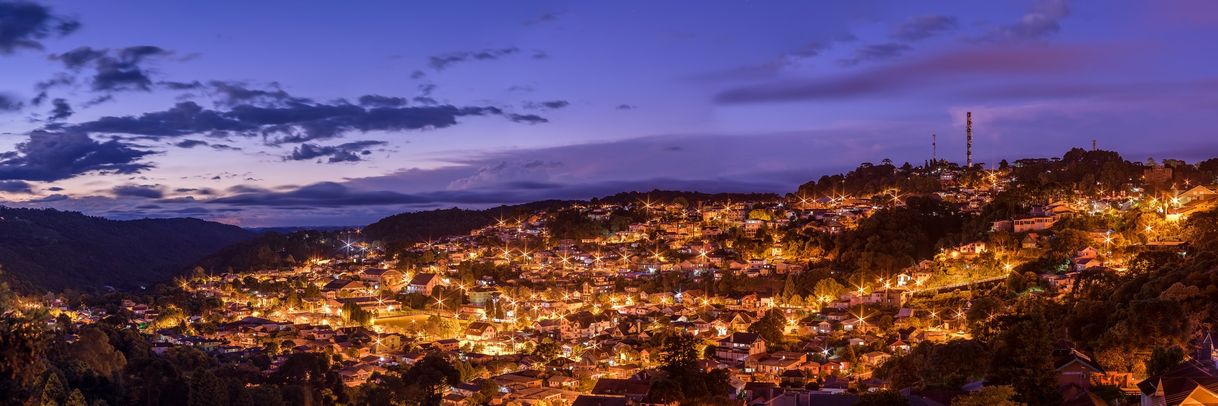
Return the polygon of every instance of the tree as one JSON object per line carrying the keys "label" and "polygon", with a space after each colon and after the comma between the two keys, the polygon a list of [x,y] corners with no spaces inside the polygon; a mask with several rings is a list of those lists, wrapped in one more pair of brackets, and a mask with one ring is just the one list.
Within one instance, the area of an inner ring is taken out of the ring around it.
{"label": "tree", "polygon": [[554,341],[549,339],[545,339],[534,348],[532,352],[535,355],[547,361],[553,360],[554,358],[558,356],[561,349],[560,345]]}
{"label": "tree", "polygon": [[216,375],[209,371],[201,370],[195,372],[191,378],[189,385],[189,394],[187,406],[226,406],[228,398],[227,389]]}
{"label": "tree", "polygon": [[1218,210],[1212,210],[1195,214],[1189,217],[1185,225],[1184,231],[1189,240],[1196,248],[1211,251],[1218,251]]}
{"label": "tree", "polygon": [[419,404],[431,406],[439,405],[445,386],[456,385],[460,383],[460,371],[456,368],[445,358],[436,354],[431,354],[426,356],[414,365],[402,375],[402,380],[422,390],[418,400]]}
{"label": "tree", "polygon": [[873,371],[875,375],[888,380],[892,387],[896,388],[925,387],[922,372],[925,368],[927,363],[926,359],[933,343],[923,342],[914,347],[907,353],[890,358]]}
{"label": "tree", "polygon": [[957,389],[969,382],[983,378],[990,364],[990,356],[982,344],[974,340],[954,340],[934,346],[927,359],[927,367],[923,372],[926,385],[934,388]]}
{"label": "tree", "polygon": [[280,351],[280,344],[272,340],[263,343],[263,349],[265,353],[272,356],[277,355]]}
{"label": "tree", "polygon": [[284,300],[284,304],[290,309],[296,309],[301,308],[302,302],[296,288],[293,287],[288,289],[288,292]]}
{"label": "tree", "polygon": [[43,385],[39,398],[40,405],[45,406],[58,406],[66,398],[67,394],[65,386],[57,373],[51,372],[47,376]]}
{"label": "tree", "polygon": [[1061,396],[1057,390],[1057,374],[1052,357],[1053,343],[1049,323],[1042,311],[1034,311],[1026,313],[1000,316],[996,318],[997,332],[991,343],[993,358],[989,382],[1012,386],[1019,395],[1019,400],[1025,403],[1040,405],[1055,405],[1061,403]]}
{"label": "tree", "polygon": [[472,396],[471,400],[477,404],[485,404],[489,403],[491,399],[495,398],[500,393],[500,386],[490,379],[483,379],[479,384],[479,390]]}
{"label": "tree", "polygon": [[936,252],[941,240],[959,233],[963,228],[965,217],[960,211],[958,205],[926,197],[912,197],[905,200],[905,206],[886,208],[861,221],[857,228],[832,236],[830,255],[842,266],[876,276],[883,274],[895,274],[908,267],[916,264],[918,260],[931,258]]}
{"label": "tree", "polygon": [[698,366],[699,352],[697,346],[698,340],[690,334],[678,333],[665,337],[660,355],[662,376],[652,382],[652,389],[648,396],[650,401],[665,403],[674,402],[685,404],[706,404],[725,399],[730,387],[728,374],[723,370],[716,370],[708,372]]}
{"label": "tree", "polygon": [[666,370],[671,370],[691,367],[695,365],[699,359],[699,354],[697,348],[697,339],[691,335],[680,333],[667,336],[662,344],[661,357],[662,368]]}
{"label": "tree", "polygon": [[757,334],[768,343],[775,344],[781,343],[783,340],[785,328],[787,321],[785,317],[779,309],[771,309],[760,319],[749,326],[748,331],[751,333]]}
{"label": "tree", "polygon": [[436,315],[432,315],[424,322],[423,331],[427,334],[434,337],[450,337],[454,336],[460,332],[460,324],[456,320]]}
{"label": "tree", "polygon": [[979,335],[982,329],[991,327],[989,322],[995,316],[1001,313],[1004,304],[999,300],[995,298],[987,296],[983,296],[972,301],[966,314],[966,318],[970,324],[970,329],[974,335]]}
{"label": "tree", "polygon": [[316,405],[313,391],[309,387],[302,385],[287,385],[282,388],[282,395],[285,403],[292,405]]}
{"label": "tree", "polygon": [[74,389],[68,396],[64,403],[65,406],[87,406],[88,404],[82,392],[78,389]]}
{"label": "tree", "polygon": [[748,214],[749,219],[765,221],[772,221],[772,216],[768,210],[762,209],[752,209]]}
{"label": "tree", "polygon": [[[15,297],[7,282],[0,280],[0,314],[5,314],[12,306]],[[0,278],[4,278],[4,271],[3,266],[0,266]]]}
{"label": "tree", "polygon": [[347,302],[343,304],[342,311],[343,318],[348,322],[355,323],[362,325],[366,325],[370,323],[373,317],[371,313],[365,310],[357,304],[353,302]]}
{"label": "tree", "polygon": [[101,376],[111,378],[125,367],[127,362],[125,356],[111,345],[107,334],[99,328],[88,328],[82,330],[78,339],[68,350],[71,357],[81,361],[91,370]]}
{"label": "tree", "polygon": [[791,305],[791,302],[794,297],[798,297],[798,291],[795,284],[793,276],[788,275],[785,279],[783,289],[781,293],[781,297],[784,302]]}
{"label": "tree", "polygon": [[813,293],[818,300],[827,300],[829,301],[836,300],[843,291],[845,291],[845,287],[832,278],[824,278],[817,282],[813,289]]}
{"label": "tree", "polygon": [[321,353],[294,353],[288,356],[272,377],[276,381],[283,384],[305,385],[310,384],[320,384],[329,370],[329,356]]}
{"label": "tree", "polygon": [[45,367],[41,361],[44,357],[47,342],[39,323],[9,314],[2,314],[0,318],[0,395],[7,399],[23,399],[27,397],[25,389],[34,383],[43,372]]}
{"label": "tree", "polygon": [[282,392],[273,386],[264,386],[266,385],[248,389],[247,392],[249,393],[254,405],[261,406],[281,406],[285,405]]}
{"label": "tree", "polygon": [[1020,404],[1013,400],[1016,391],[1009,385],[1001,386],[985,386],[975,393],[958,396],[950,402],[954,406],[1017,406]]}
{"label": "tree", "polygon": [[968,382],[982,379],[989,365],[989,355],[983,345],[975,340],[953,340],[942,344],[923,342],[912,348],[908,353],[891,358],[875,371],[876,375],[888,379],[895,388],[917,387],[923,389],[935,389],[956,390]]}
{"label": "tree", "polygon": [[1168,348],[1158,347],[1153,349],[1150,358],[1145,362],[1146,366],[1147,374],[1153,376],[1167,371],[1183,362],[1184,358],[1184,353],[1181,348],[1173,346]]}
{"label": "tree", "polygon": [[606,226],[599,221],[592,219],[575,209],[569,209],[560,211],[553,216],[546,224],[551,236],[558,239],[585,239],[598,237],[606,233]]}

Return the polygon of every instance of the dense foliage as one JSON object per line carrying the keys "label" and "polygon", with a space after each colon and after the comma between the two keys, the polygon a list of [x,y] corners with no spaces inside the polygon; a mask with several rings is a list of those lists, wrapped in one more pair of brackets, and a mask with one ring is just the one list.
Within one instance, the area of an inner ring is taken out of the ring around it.
{"label": "dense foliage", "polygon": [[831,236],[823,236],[823,246],[830,247],[828,255],[846,268],[870,275],[894,275],[904,268],[914,265],[919,261],[933,256],[944,238],[960,232],[965,219],[956,206],[933,198],[925,197],[912,197],[905,200],[905,205],[882,210],[862,221],[856,229]]}
{"label": "dense foliage", "polygon": [[886,160],[880,164],[864,163],[844,174],[824,175],[817,180],[800,185],[797,191],[797,195],[809,198],[830,197],[845,195],[865,195],[882,193],[894,189],[910,192],[922,193],[940,190],[939,178],[932,172],[932,164],[916,168],[907,163],[899,167]]}
{"label": "dense foliage", "polygon": [[727,370],[717,369],[708,371],[698,365],[701,354],[698,348],[698,340],[691,335],[678,333],[670,335],[664,338],[661,350],[661,375],[652,381],[652,386],[648,401],[656,403],[701,404],[730,404],[728,396],[731,391]]}
{"label": "dense foliage", "polygon": [[354,395],[353,404],[370,405],[439,405],[446,386],[459,384],[464,376],[449,360],[438,354],[433,354],[425,357],[413,365],[393,367],[386,373],[376,373],[369,379],[370,383],[360,387]]}
{"label": "dense foliage", "polygon": [[[883,365],[876,374],[891,380],[893,386],[932,389],[958,388],[965,382],[983,379],[989,384],[1007,385],[1014,390],[1013,399],[1030,404],[1055,404],[1062,401],[1056,389],[1055,351],[1062,351],[1058,343],[1066,339],[1109,372],[1143,377],[1164,371],[1180,363],[1197,333],[1218,326],[1218,239],[1218,211],[1197,213],[1184,222],[1182,234],[1192,247],[1183,253],[1145,251],[1130,261],[1129,271],[1121,272],[1099,267],[1081,271],[1068,292],[1058,299],[1027,292],[1028,279],[1015,272],[1012,277],[1023,280],[980,293],[966,313],[971,340],[958,340],[940,344],[922,343]],[[1054,268],[1028,267],[1040,272],[1055,273]],[[1043,254],[1046,258],[1060,255],[1051,248]],[[1055,231],[1074,239],[1067,228]],[[1072,247],[1085,240],[1073,240]]]}
{"label": "dense foliage", "polygon": [[567,209],[556,212],[546,223],[551,236],[558,239],[585,239],[605,236],[614,232],[625,231],[630,224],[643,221],[646,216],[640,211],[616,210],[603,219],[595,219],[584,215],[577,210]]}
{"label": "dense foliage", "polygon": [[197,263],[206,270],[214,273],[239,272],[295,266],[312,257],[320,257],[338,254],[343,247],[340,237],[343,233],[335,231],[298,231],[290,233],[266,232],[253,239],[227,246],[201,260]]}
{"label": "dense foliage", "polygon": [[1048,195],[1072,192],[1091,192],[1119,190],[1125,185],[1136,180],[1142,175],[1143,165],[1139,163],[1126,161],[1116,152],[1100,150],[1089,151],[1078,148],[1069,150],[1060,160],[1030,160],[1022,161],[1012,169],[1012,174],[1018,181],[1018,185],[1025,190],[1038,192],[1043,195]]}
{"label": "dense foliage", "polygon": [[382,219],[364,228],[364,233],[369,239],[384,242],[387,246],[396,245],[406,246],[416,243],[449,236],[467,234],[472,230],[492,224],[496,219],[497,210],[471,210],[453,208],[437,210],[402,213]]}
{"label": "dense foliage", "polygon": [[19,209],[0,207],[0,261],[14,286],[26,290],[35,289],[61,290],[65,288],[98,289],[107,286],[130,288],[166,281],[176,274],[187,270],[203,257],[228,245],[252,238],[254,234],[238,227],[189,218],[118,221],[47,209]]}

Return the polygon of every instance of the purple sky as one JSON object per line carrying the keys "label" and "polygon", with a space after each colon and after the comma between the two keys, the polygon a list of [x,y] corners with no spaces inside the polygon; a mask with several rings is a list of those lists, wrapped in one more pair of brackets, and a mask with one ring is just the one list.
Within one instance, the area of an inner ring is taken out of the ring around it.
{"label": "purple sky", "polygon": [[667,189],[789,192],[802,182],[867,161],[922,162],[930,157],[930,133],[938,133],[940,156],[962,161],[964,111],[974,112],[976,160],[992,163],[1004,158],[1058,155],[1073,146],[1089,146],[1092,139],[1133,159],[1174,157],[1192,161],[1218,155],[1218,2],[1200,0],[1073,2],[1061,0],[995,2],[640,1],[593,2],[531,1],[440,2],[154,1],[29,3],[0,0],[0,200],[6,205],[69,209],[112,218],[191,216],[249,226],[363,224],[400,211],[457,206],[475,207],[553,198],[587,198],[631,190]]}

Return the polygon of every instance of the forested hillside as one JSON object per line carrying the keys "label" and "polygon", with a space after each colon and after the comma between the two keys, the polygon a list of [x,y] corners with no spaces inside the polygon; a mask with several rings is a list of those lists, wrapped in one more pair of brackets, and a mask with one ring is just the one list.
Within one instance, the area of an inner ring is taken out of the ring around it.
{"label": "forested hillside", "polygon": [[23,289],[35,288],[57,290],[65,288],[96,289],[105,287],[128,288],[169,280],[174,274],[186,270],[201,258],[224,247],[253,237],[253,233],[235,226],[188,218],[118,221],[86,216],[80,213],[35,209],[20,209],[0,207],[0,266],[4,271],[3,277],[14,286]]}

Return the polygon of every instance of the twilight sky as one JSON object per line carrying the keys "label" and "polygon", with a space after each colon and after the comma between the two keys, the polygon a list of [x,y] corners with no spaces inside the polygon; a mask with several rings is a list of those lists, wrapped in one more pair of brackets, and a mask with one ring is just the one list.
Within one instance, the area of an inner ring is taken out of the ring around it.
{"label": "twilight sky", "polygon": [[976,160],[1059,155],[1071,146],[1089,146],[1092,139],[1133,159],[1176,157],[1192,161],[1218,155],[1218,2],[1199,0],[1068,2],[1064,0],[1016,1],[622,1],[318,2],[285,1],[59,1],[43,3],[0,0],[0,202],[11,206],[60,208],[113,218],[190,216],[247,226],[364,224],[396,212],[454,206],[475,207],[552,198],[587,198],[631,190],[667,189],[788,192],[805,181],[867,161],[922,162],[930,157],[930,133],[939,134],[939,155],[962,162],[964,111],[974,112]]}

